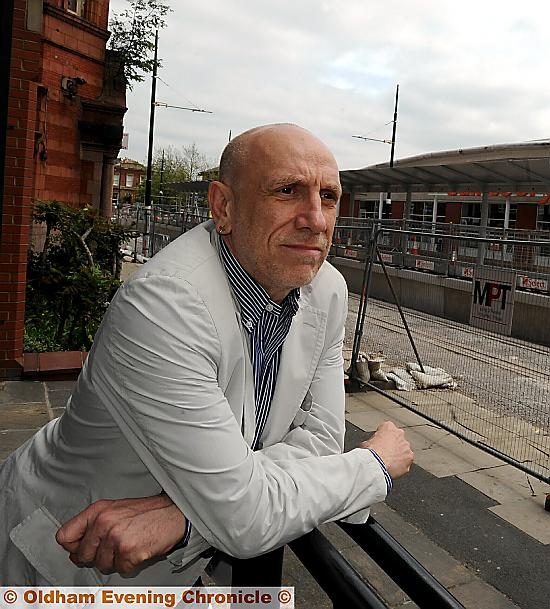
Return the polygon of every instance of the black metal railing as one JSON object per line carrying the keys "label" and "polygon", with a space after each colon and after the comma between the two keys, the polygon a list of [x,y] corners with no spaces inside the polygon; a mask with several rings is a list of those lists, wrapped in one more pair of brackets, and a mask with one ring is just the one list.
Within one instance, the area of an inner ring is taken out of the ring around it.
{"label": "black metal railing", "polygon": [[[337,523],[359,546],[420,609],[464,609],[463,605],[420,563],[391,535],[371,516],[366,524],[354,525],[343,523]],[[315,530],[288,544],[290,548],[328,596],[335,609],[388,609],[388,605],[377,590],[348,562],[319,530]]]}

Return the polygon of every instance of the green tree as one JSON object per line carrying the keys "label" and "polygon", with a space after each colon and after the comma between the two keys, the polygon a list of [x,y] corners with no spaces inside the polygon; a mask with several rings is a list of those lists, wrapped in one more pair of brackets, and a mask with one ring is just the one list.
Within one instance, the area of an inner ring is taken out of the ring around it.
{"label": "green tree", "polygon": [[[178,194],[169,185],[174,182],[183,182],[197,180],[201,171],[208,169],[212,165],[207,156],[200,152],[194,141],[191,145],[178,147],[168,146],[163,149],[159,148],[154,151],[152,166],[152,188],[153,198],[158,202],[159,192],[163,192],[163,200],[167,201],[172,200]],[[138,197],[143,202],[145,185],[142,183]]]}
{"label": "green tree", "polygon": [[108,44],[110,50],[116,51],[129,88],[132,89],[133,83],[143,81],[146,74],[152,72],[154,61],[153,57],[155,34],[155,30],[164,28],[166,24],[165,17],[172,10],[165,0],[128,0],[129,7],[119,13],[114,13],[109,22],[109,27],[111,34]]}
{"label": "green tree", "polygon": [[129,240],[129,232],[99,215],[98,210],[90,208],[76,209],[55,201],[37,203],[33,213],[33,220],[46,225],[46,235],[42,251],[28,253],[25,335],[25,351],[48,351],[89,349],[107,306],[119,285],[121,262],[120,245]]}

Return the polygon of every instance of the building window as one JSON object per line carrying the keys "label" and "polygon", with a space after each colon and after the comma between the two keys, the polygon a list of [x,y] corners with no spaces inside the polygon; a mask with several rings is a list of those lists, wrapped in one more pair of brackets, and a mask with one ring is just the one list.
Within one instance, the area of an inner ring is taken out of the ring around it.
{"label": "building window", "polygon": [[117,192],[113,192],[112,197],[112,202],[113,206],[117,206],[119,197],[119,193]]}
{"label": "building window", "polygon": [[126,182],[125,184],[127,188],[132,188],[134,183],[134,174],[130,173],[129,173],[127,174],[126,175]]}
{"label": "building window", "polygon": [[541,230],[546,231],[550,230],[550,203],[545,205],[538,205],[537,222],[537,230]]}
{"label": "building window", "polygon": [[85,0],[66,0],[66,7],[68,11],[76,14],[82,17],[84,14],[84,10]]}
{"label": "building window", "polygon": [[[434,202],[433,201],[416,201],[412,203],[411,208],[410,220],[422,223],[433,223],[433,210]],[[445,204],[437,202],[436,218],[436,222],[441,223],[445,222]]]}
{"label": "building window", "polygon": [[118,187],[120,184],[120,174],[116,173],[115,173],[113,177],[113,185]]}
{"label": "building window", "polygon": [[[488,223],[489,227],[504,228],[504,224],[506,211],[506,203],[497,202],[499,203],[490,202]],[[516,224],[517,208],[517,203],[510,204],[509,215],[508,228],[514,228]]]}
{"label": "building window", "polygon": [[475,225],[479,226],[481,223],[481,206],[479,202],[462,202],[461,219],[461,224],[471,225]]}
{"label": "building window", "polygon": [[359,200],[359,218],[363,219],[372,218],[378,218],[378,201],[363,201]]}
{"label": "building window", "polygon": [[145,175],[144,174],[140,174],[139,177],[139,183],[140,185],[144,183],[145,179]]}

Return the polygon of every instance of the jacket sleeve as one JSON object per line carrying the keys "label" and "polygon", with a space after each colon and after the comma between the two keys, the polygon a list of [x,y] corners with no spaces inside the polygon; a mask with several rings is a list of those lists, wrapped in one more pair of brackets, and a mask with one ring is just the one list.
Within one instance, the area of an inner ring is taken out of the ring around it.
{"label": "jacket sleeve", "polygon": [[369,451],[357,449],[345,454],[297,458],[289,453],[275,461],[265,454],[251,451],[242,437],[239,426],[217,381],[217,367],[221,347],[215,326],[198,294],[184,280],[167,277],[147,277],[129,282],[119,292],[106,318],[98,344],[94,345],[95,387],[98,396],[109,410],[129,443],[147,468],[201,534],[212,545],[236,557],[249,557],[263,553],[302,535],[322,522],[346,516],[383,499],[386,493],[385,482],[379,466]]}

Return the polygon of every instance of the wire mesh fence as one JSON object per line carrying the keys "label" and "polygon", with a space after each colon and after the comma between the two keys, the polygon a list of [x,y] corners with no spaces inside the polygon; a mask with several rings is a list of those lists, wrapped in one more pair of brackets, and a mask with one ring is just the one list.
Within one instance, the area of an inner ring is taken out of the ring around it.
{"label": "wire mesh fence", "polygon": [[[365,257],[368,295],[358,349],[366,353],[381,351],[385,359],[384,370],[401,372],[409,362],[415,362],[415,354],[388,283],[391,282],[423,365],[443,369],[452,376],[458,386],[454,389],[414,389],[410,391],[386,390],[387,396],[405,402],[407,406],[460,436],[545,481],[550,481],[550,338],[547,334],[550,299],[548,292],[545,248],[549,245],[539,241],[510,240],[441,234],[434,238],[431,234],[393,229],[384,229],[370,233],[380,248],[378,262],[372,260],[374,249],[367,243],[345,243]],[[475,327],[471,314],[476,303],[494,311],[502,307],[504,297],[506,306],[513,304],[509,327],[487,324]],[[500,273],[505,268],[508,273],[509,292],[497,287],[498,281],[489,281],[489,287],[476,277],[488,272]],[[361,311],[359,299],[351,298],[350,313]],[[347,346],[352,347],[354,337],[349,328],[346,338]],[[431,261],[434,265],[417,265],[415,260]],[[381,264],[388,264],[387,277],[382,271]],[[528,340],[517,337],[525,333],[532,338]],[[355,234],[367,228],[354,227]],[[529,285],[519,276],[531,278]],[[462,273],[459,265],[471,270]]]}

